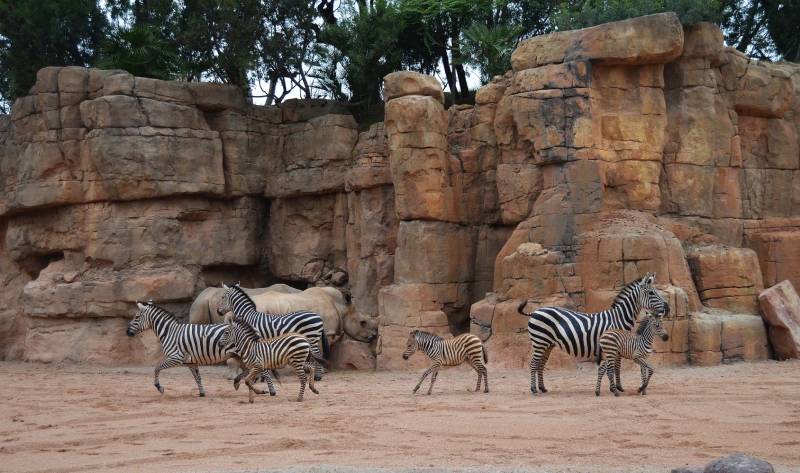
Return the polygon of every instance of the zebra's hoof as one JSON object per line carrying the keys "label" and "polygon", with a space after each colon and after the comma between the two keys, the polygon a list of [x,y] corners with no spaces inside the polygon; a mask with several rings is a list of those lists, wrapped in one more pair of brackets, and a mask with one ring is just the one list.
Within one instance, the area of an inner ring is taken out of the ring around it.
{"label": "zebra's hoof", "polygon": [[159,393],[163,395],[164,393],[164,388],[159,384],[155,384],[156,389],[160,392]]}
{"label": "zebra's hoof", "polygon": [[595,394],[598,398],[600,396],[600,392],[601,391],[597,390],[596,389]]}
{"label": "zebra's hoof", "polygon": [[549,391],[543,387],[540,387],[540,391],[543,393],[547,393]]}
{"label": "zebra's hoof", "polygon": [[619,397],[620,395],[618,391],[614,391],[614,395],[615,397]]}
{"label": "zebra's hoof", "polygon": [[206,394],[204,392],[200,392],[199,395],[199,397],[205,397]]}
{"label": "zebra's hoof", "polygon": [[309,387],[310,389],[313,393],[318,395],[319,393],[319,392],[316,388],[312,387]]}
{"label": "zebra's hoof", "polygon": [[617,386],[617,390],[620,392],[625,392],[625,391],[622,386]]}
{"label": "zebra's hoof", "polygon": [[321,381],[322,377],[321,375],[315,374],[314,378],[315,382],[317,381]]}
{"label": "zebra's hoof", "polygon": [[254,403],[254,399],[249,399],[249,403],[252,403],[250,404]]}
{"label": "zebra's hoof", "polygon": [[271,391],[270,390],[269,395],[274,397],[275,395],[276,397],[276,393],[275,391]]}

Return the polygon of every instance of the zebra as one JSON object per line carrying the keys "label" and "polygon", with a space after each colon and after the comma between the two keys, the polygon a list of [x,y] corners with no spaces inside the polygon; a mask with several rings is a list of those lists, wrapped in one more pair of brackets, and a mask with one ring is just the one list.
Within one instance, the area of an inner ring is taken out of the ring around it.
{"label": "zebra", "polygon": [[618,371],[621,364],[621,358],[631,359],[641,366],[641,385],[637,391],[646,396],[646,389],[654,370],[647,362],[647,358],[652,351],[652,346],[655,335],[659,335],[664,342],[670,338],[662,325],[660,317],[646,316],[641,321],[635,335],[618,329],[611,329],[603,333],[599,341],[602,351],[603,358],[598,369],[598,377],[595,392],[596,396],[600,396],[600,390],[603,374],[608,373],[611,389],[615,396],[619,396],[619,391],[616,386],[613,374]]}
{"label": "zebra", "polygon": [[[309,339],[315,358],[329,358],[330,352],[329,343],[326,336],[322,317],[317,313],[309,311],[301,311],[278,315],[259,312],[253,300],[240,287],[238,283],[231,286],[221,285],[225,290],[218,305],[218,313],[222,315],[232,312],[235,319],[243,321],[252,327],[262,339],[270,339],[286,333],[298,333]],[[318,364],[315,373],[315,381],[319,381],[322,376],[323,367]],[[322,353],[319,352],[318,341],[322,343]]]}
{"label": "zebra", "polygon": [[126,334],[132,337],[148,329],[153,329],[160,342],[163,354],[163,361],[155,368],[154,379],[154,386],[163,396],[164,390],[159,381],[159,374],[162,370],[183,365],[189,369],[197,384],[200,397],[205,397],[205,391],[197,366],[218,364],[226,361],[228,357],[220,341],[225,329],[225,324],[186,324],[177,320],[173,314],[150,301],[144,304],[137,302],[138,309],[134,317],[127,326]]}
{"label": "zebra", "polygon": [[[325,362],[312,353],[311,343],[305,336],[295,333],[288,333],[266,340],[262,340],[254,329],[246,323],[230,319],[223,333],[220,342],[229,353],[234,353],[241,358],[242,362],[248,369],[247,375],[241,374],[234,381],[234,388],[238,390],[240,381],[243,377],[249,389],[249,402],[254,403],[254,394],[266,394],[263,390],[256,389],[253,385],[253,381],[260,375],[267,374],[269,370],[280,368],[288,364],[294,369],[300,381],[300,389],[297,401],[302,403],[306,382],[313,393],[318,394],[313,377],[315,364],[307,361],[311,357],[318,362]],[[275,395],[272,384],[268,377],[268,384],[271,396]],[[312,374],[310,379],[306,374],[307,370]]]}
{"label": "zebra", "polygon": [[422,351],[434,362],[423,374],[415,388],[413,389],[412,394],[416,393],[427,376],[431,374],[430,386],[427,394],[430,395],[434,384],[437,378],[439,370],[442,366],[457,366],[467,361],[478,374],[475,392],[479,392],[482,378],[484,382],[484,392],[488,394],[488,375],[485,363],[488,363],[488,356],[485,348],[479,338],[472,334],[463,334],[447,340],[433,334],[418,330],[412,330],[409,335],[407,342],[407,348],[402,355],[404,360],[408,360],[411,355],[417,350]]}
{"label": "zebra", "polygon": [[528,317],[528,333],[533,349],[530,365],[531,393],[537,395],[536,377],[542,394],[547,392],[543,380],[543,371],[552,350],[556,346],[575,357],[599,356],[599,346],[598,341],[603,332],[612,328],[631,330],[641,309],[646,309],[662,317],[669,313],[669,306],[652,286],[655,280],[655,273],[648,273],[643,277],[636,280],[626,286],[617,296],[609,309],[601,312],[587,314],[563,308],[553,307],[540,308],[531,313],[525,313],[523,309],[528,301],[523,301],[517,308],[519,313]]}

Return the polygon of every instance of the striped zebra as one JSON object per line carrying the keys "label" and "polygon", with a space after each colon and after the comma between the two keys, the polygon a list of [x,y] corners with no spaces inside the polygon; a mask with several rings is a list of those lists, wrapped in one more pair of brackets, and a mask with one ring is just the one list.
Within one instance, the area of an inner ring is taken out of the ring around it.
{"label": "striped zebra", "polygon": [[663,341],[667,341],[669,336],[663,327],[660,317],[652,316],[646,316],[641,321],[635,335],[618,329],[612,329],[603,333],[599,341],[602,351],[603,358],[598,369],[598,377],[595,392],[596,396],[600,396],[600,390],[603,374],[608,373],[611,389],[615,396],[620,396],[613,375],[618,372],[622,358],[630,359],[640,365],[641,371],[641,385],[638,392],[646,396],[646,389],[654,370],[647,362],[647,358],[652,351],[652,346],[655,335],[659,335]]}
{"label": "striped zebra", "polygon": [[649,274],[627,285],[617,296],[609,309],[596,313],[583,313],[563,308],[551,307],[540,308],[531,313],[526,313],[522,310],[528,301],[523,301],[518,307],[518,313],[529,317],[528,332],[533,348],[530,364],[531,390],[532,395],[537,394],[536,383],[537,376],[539,388],[543,393],[547,392],[543,380],[543,371],[552,350],[556,346],[572,356],[585,358],[599,356],[599,339],[604,331],[614,328],[628,330],[632,328],[640,310],[645,309],[661,317],[669,313],[668,305],[652,286],[655,279],[655,273]]}
{"label": "striped zebra", "polygon": [[439,370],[442,366],[457,366],[467,361],[478,374],[475,392],[479,392],[482,378],[484,382],[484,392],[488,394],[488,373],[485,365],[488,361],[488,356],[486,350],[481,341],[477,336],[470,334],[463,334],[447,340],[430,333],[418,330],[412,330],[409,335],[407,342],[407,348],[402,356],[406,360],[417,350],[422,351],[434,362],[424,373],[412,393],[416,393],[427,376],[431,373],[431,380],[427,395],[430,395],[434,384],[437,378]]}
{"label": "striped zebra", "polygon": [[174,315],[151,302],[144,304],[136,302],[138,309],[134,317],[127,326],[126,334],[132,337],[148,329],[153,329],[160,342],[163,354],[163,361],[155,368],[154,385],[162,395],[164,390],[159,381],[159,375],[162,370],[179,366],[187,366],[196,381],[201,397],[205,396],[205,390],[197,367],[201,365],[215,365],[226,361],[228,357],[220,341],[225,329],[225,324],[186,324],[177,320]]}
{"label": "striped zebra", "polygon": [[[312,351],[316,358],[328,358],[330,354],[330,348],[325,332],[322,318],[319,314],[309,311],[301,311],[278,315],[259,312],[254,302],[238,283],[231,286],[222,285],[225,290],[218,305],[218,311],[221,316],[231,311],[235,318],[248,324],[264,339],[270,339],[286,333],[297,333],[306,337],[311,343]],[[323,369],[320,364],[315,371],[315,380],[320,381]],[[321,340],[323,353],[320,353],[318,344]]]}
{"label": "striped zebra", "polygon": [[[318,394],[313,377],[315,365],[307,360],[311,357],[320,362],[324,361],[313,354],[310,341],[305,337],[299,334],[293,333],[284,334],[268,340],[262,340],[253,328],[241,321],[229,320],[221,338],[221,343],[227,351],[238,354],[248,371],[246,375],[240,375],[234,382],[234,388],[238,390],[242,376],[249,389],[249,402],[254,403],[254,394],[265,394],[265,392],[254,387],[253,381],[271,370],[280,368],[288,364],[294,369],[300,381],[300,389],[297,401],[302,402],[305,389],[306,382],[313,393]],[[270,390],[270,395],[274,395],[274,388],[267,377]],[[307,370],[312,374],[310,380],[307,375]]]}

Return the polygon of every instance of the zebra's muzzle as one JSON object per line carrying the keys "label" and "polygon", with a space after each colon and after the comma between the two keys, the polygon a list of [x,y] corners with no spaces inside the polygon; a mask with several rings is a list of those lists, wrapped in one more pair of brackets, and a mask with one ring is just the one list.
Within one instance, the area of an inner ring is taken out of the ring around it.
{"label": "zebra's muzzle", "polygon": [[136,335],[136,333],[131,329],[127,329],[126,332],[127,336],[132,337]]}
{"label": "zebra's muzzle", "polygon": [[408,360],[409,358],[409,356],[405,354],[402,355],[402,356],[404,360]]}
{"label": "zebra's muzzle", "polygon": [[669,335],[667,334],[662,335],[661,337],[663,341],[668,341],[669,339]]}

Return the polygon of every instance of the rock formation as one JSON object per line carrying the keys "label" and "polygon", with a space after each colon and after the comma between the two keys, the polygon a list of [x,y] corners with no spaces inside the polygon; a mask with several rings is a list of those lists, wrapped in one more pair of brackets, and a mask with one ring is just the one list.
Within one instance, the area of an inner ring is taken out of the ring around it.
{"label": "rock formation", "polygon": [[[0,341],[6,358],[54,361],[139,362],[154,354],[153,340],[127,339],[121,331],[137,299],[153,299],[185,317],[192,299],[205,287],[232,280],[253,288],[281,282],[297,286],[334,285],[349,293],[360,317],[378,318],[378,338],[372,345],[345,338],[334,359],[343,368],[417,368],[400,358],[409,329],[418,328],[445,335],[473,331],[486,340],[493,363],[526,367],[530,351],[523,317],[515,313],[518,303],[563,305],[589,311],[605,308],[622,286],[648,271],[656,271],[658,287],[670,301],[670,342],[656,345],[655,363],[678,364],[765,358],[769,352],[768,334],[759,315],[759,292],[783,280],[800,284],[800,65],[759,63],[723,46],[720,30],[708,23],[683,28],[674,14],[658,14],[582,30],[559,32],[522,41],[512,57],[512,70],[477,90],[474,105],[446,106],[442,87],[434,78],[411,72],[396,72],[385,77],[385,122],[360,127],[342,104],[321,100],[288,102],[278,107],[250,106],[235,87],[137,78],[123,72],[68,67],[41,69],[30,95],[17,100],[9,117],[0,117],[0,270]],[[554,353],[551,365],[574,362]]]}

